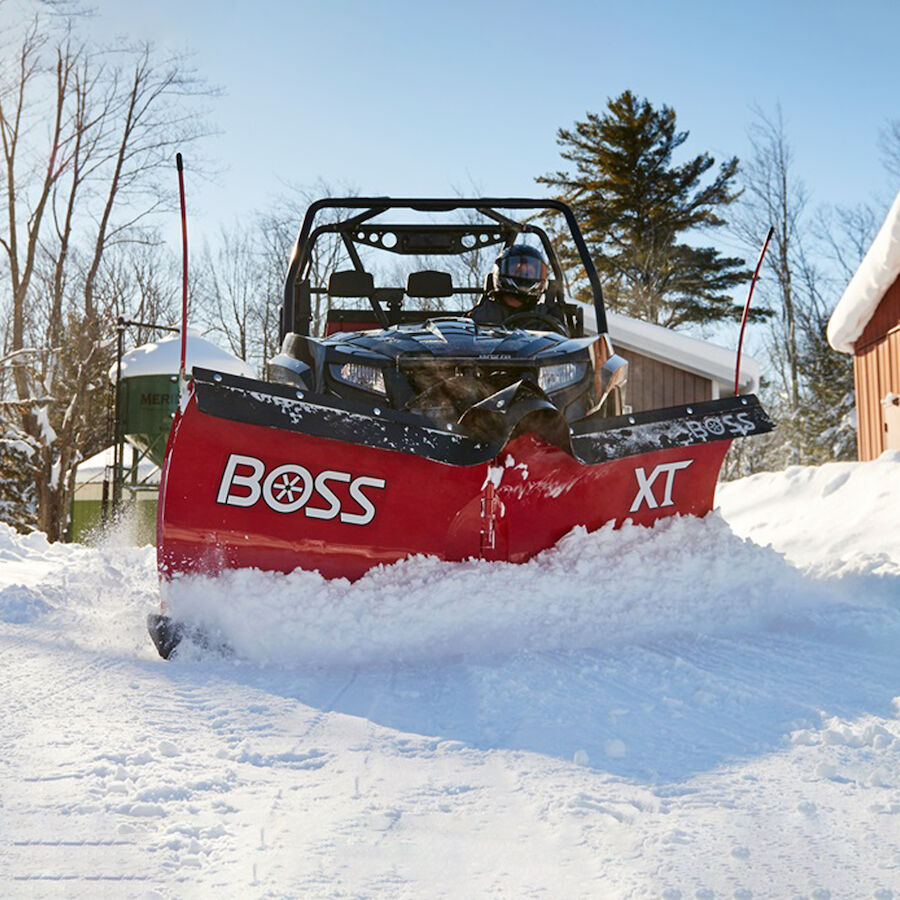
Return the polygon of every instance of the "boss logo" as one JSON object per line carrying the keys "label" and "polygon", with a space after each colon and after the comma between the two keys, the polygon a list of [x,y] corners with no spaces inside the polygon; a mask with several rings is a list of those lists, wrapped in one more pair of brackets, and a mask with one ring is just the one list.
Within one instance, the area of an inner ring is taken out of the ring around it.
{"label": "boss logo", "polygon": [[693,438],[702,441],[722,436],[726,434],[743,436],[755,431],[756,426],[747,413],[742,411],[735,414],[726,413],[720,416],[707,416],[701,421],[688,420],[683,423],[684,427],[690,432]]}
{"label": "boss logo", "polygon": [[[306,516],[313,519],[332,520],[338,517],[342,523],[362,526],[371,522],[376,514],[375,505],[362,489],[383,489],[386,483],[384,479],[367,476],[354,477],[349,473],[333,470],[324,470],[313,476],[309,470],[299,464],[289,463],[278,466],[267,473],[265,463],[254,457],[231,453],[226,464],[216,499],[217,503],[241,507],[252,507],[261,499],[272,510],[279,513],[293,513],[303,509]],[[347,484],[349,496],[360,508],[360,512],[348,512],[342,508],[342,501],[330,486],[334,484]]]}

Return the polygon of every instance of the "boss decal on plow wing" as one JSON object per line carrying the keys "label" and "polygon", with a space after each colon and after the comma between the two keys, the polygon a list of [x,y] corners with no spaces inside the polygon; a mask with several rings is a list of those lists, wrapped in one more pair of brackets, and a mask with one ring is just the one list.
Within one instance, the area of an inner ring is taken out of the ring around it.
{"label": "boss decal on plow wing", "polygon": [[648,411],[608,419],[598,425],[588,420],[573,427],[573,449],[580,460],[590,463],[636,455],[657,450],[670,449],[745,437],[751,434],[762,434],[772,430],[773,424],[754,395],[698,402],[687,406]]}
{"label": "boss decal on plow wing", "polygon": [[[293,463],[282,464],[266,472],[266,464],[256,457],[232,453],[225,466],[216,498],[216,503],[241,507],[252,507],[261,500],[272,510],[279,513],[293,513],[303,509],[306,517],[324,520],[338,519],[343,523],[362,526],[368,524],[374,519],[376,508],[371,498],[364,493],[363,488],[383,489],[387,483],[384,479],[365,475],[353,477],[350,473],[325,469],[314,476],[306,467]],[[330,484],[347,484],[350,499],[358,505],[360,511],[345,511],[341,499],[331,488]],[[308,505],[312,497],[324,502],[326,506]]]}

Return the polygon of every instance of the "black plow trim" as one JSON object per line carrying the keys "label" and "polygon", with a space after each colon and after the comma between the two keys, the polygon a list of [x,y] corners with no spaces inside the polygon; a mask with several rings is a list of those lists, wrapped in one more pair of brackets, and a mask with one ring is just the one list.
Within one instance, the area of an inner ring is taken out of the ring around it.
{"label": "black plow trim", "polygon": [[649,452],[733,439],[770,432],[775,427],[755,395],[745,395],[603,419],[598,421],[584,420],[573,425],[573,447],[576,457],[584,462],[595,463]]}
{"label": "black plow trim", "polygon": [[[494,439],[479,441],[457,431],[443,431],[424,425],[418,416],[378,406],[375,400],[368,406],[329,396],[318,395],[277,384],[195,367],[193,375],[197,404],[201,413],[236,422],[291,431],[313,437],[412,454],[449,465],[468,466],[489,462],[501,451],[530,405],[510,404]],[[725,440],[771,431],[774,427],[754,394],[611,418],[591,417],[574,424],[571,429],[571,452],[580,463],[590,465],[654,451]]]}
{"label": "black plow trim", "polygon": [[368,406],[333,396],[327,396],[296,390],[288,386],[195,368],[193,375],[198,408],[203,413],[228,420],[260,426],[277,428],[311,436],[381,449],[413,454],[452,465],[468,466],[492,459],[502,447],[476,441],[463,434],[424,426],[420,417],[388,408],[379,406],[375,400]]}

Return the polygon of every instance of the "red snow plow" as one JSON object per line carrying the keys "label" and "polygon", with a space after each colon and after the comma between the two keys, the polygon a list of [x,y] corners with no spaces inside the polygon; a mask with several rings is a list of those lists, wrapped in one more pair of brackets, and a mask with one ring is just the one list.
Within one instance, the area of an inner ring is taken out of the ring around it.
{"label": "red snow plow", "polygon": [[[454,561],[473,557],[522,563],[579,525],[593,530],[610,521],[649,525],[672,514],[704,515],[712,507],[717,474],[732,439],[770,431],[773,425],[753,394],[632,414],[624,408],[625,361],[615,355],[608,336],[600,282],[572,212],[558,201],[513,199],[409,200],[352,198],[314,202],[305,217],[289,267],[281,316],[282,351],[270,361],[266,381],[195,368],[187,397],[172,427],[162,474],[158,526],[158,564],[164,581],[185,573],[214,574],[224,569],[246,567],[286,572],[302,566],[328,577],[360,578],[368,569],[419,553]],[[558,213],[564,218],[592,292],[599,335],[584,335],[580,306],[566,300],[561,262],[544,228],[509,216],[521,210]],[[178,629],[165,615],[149,617],[150,633],[165,657],[178,640]],[[465,258],[499,254],[484,285],[467,284]],[[396,275],[377,277],[379,252],[417,265],[399,286]],[[331,240],[348,264],[323,270],[322,240]],[[422,260],[444,260],[444,269],[421,268]],[[323,337],[310,335],[321,309]]]}

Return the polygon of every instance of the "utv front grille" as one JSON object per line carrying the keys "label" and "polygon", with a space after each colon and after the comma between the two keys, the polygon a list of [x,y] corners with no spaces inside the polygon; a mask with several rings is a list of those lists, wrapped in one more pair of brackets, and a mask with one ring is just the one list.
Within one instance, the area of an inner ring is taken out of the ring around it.
{"label": "utv front grille", "polygon": [[401,363],[400,369],[411,389],[417,395],[434,388],[450,379],[463,379],[483,383],[486,397],[526,377],[535,382],[539,374],[537,368],[532,364],[525,366],[508,366],[502,362],[494,363],[487,361],[472,363],[449,362],[445,360],[430,360],[426,363]]}

